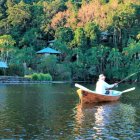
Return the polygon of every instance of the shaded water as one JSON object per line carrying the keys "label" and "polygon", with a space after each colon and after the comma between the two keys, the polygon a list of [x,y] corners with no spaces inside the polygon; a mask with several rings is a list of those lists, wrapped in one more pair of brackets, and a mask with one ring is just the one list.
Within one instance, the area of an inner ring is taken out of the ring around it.
{"label": "shaded water", "polygon": [[[118,102],[97,104],[87,105],[83,105],[79,104],[79,99],[76,93],[77,88],[70,84],[26,84],[8,85],[0,84],[0,139],[27,139],[48,140],[46,139],[55,140],[83,140],[87,139],[90,140],[94,139],[101,140],[139,140],[140,138],[140,84],[130,85],[126,84],[126,85],[123,84],[119,86],[118,90],[124,90],[131,87],[135,86],[136,90],[128,93],[124,93]],[[95,88],[91,85],[88,85],[83,84],[91,89]]]}

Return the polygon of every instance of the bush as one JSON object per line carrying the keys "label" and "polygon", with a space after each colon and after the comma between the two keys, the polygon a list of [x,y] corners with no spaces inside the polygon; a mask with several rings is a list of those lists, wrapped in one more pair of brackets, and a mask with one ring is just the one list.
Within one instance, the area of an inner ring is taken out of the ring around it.
{"label": "bush", "polygon": [[12,64],[10,64],[8,68],[7,70],[6,68],[6,75],[15,76],[13,75],[23,76],[24,74],[24,69],[22,65]]}
{"label": "bush", "polygon": [[45,80],[44,75],[43,73],[39,73],[38,76],[38,80],[43,81]]}
{"label": "bush", "polygon": [[44,79],[48,81],[52,81],[52,76],[49,74],[44,74]]}
{"label": "bush", "polygon": [[35,73],[31,75],[31,79],[34,80],[39,80],[38,75],[39,74]]}
{"label": "bush", "polygon": [[35,73],[31,75],[25,75],[26,78],[29,78],[36,81],[38,80],[41,81],[52,81],[52,77],[49,73],[47,74],[39,73]]}

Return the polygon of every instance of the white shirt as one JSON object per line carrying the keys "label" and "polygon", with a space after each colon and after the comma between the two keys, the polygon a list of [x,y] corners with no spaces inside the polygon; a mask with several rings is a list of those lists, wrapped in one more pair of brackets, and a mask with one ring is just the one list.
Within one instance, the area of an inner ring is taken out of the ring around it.
{"label": "white shirt", "polygon": [[97,84],[96,82],[96,92],[100,94],[105,94],[106,93],[106,89],[111,88],[115,87],[114,86],[114,84],[112,84],[110,85],[103,80],[99,79],[101,80],[98,80]]}

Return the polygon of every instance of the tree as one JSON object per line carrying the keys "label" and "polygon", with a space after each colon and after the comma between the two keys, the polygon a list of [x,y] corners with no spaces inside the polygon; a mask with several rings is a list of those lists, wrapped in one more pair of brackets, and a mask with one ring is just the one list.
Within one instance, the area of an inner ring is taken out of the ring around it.
{"label": "tree", "polygon": [[9,57],[9,53],[12,52],[10,51],[14,49],[14,46],[16,42],[15,41],[12,37],[11,35],[2,35],[4,36],[0,36],[0,44],[1,58],[2,60],[7,62]]}
{"label": "tree", "polygon": [[89,46],[91,47],[96,45],[98,42],[98,40],[100,33],[98,25],[92,22],[88,23],[85,25],[84,31],[85,29],[85,34],[87,38],[88,42],[87,40]]}
{"label": "tree", "polygon": [[[36,53],[33,47],[31,46],[27,47],[25,47],[21,49],[18,49],[18,48],[13,51],[12,52],[11,58],[9,62],[9,67],[10,65],[9,69],[10,67],[9,73],[14,74],[22,75],[22,76],[28,73],[28,71],[34,70],[35,69],[37,64],[36,64],[37,62],[35,56],[36,58]],[[29,74],[31,74],[30,72]]]}
{"label": "tree", "polygon": [[38,38],[40,34],[39,33],[38,28],[32,28],[30,29],[24,33],[22,38],[21,39],[19,43],[19,45],[23,47],[26,46],[36,46],[37,44],[37,38]]}
{"label": "tree", "polygon": [[[107,76],[110,78],[115,78],[119,79],[123,78],[123,74],[122,69],[123,68],[122,61],[122,53],[120,52],[119,51],[117,48],[112,48],[110,52],[109,53],[108,58],[107,56],[106,70]],[[111,68],[111,72],[110,70]]]}
{"label": "tree", "polygon": [[4,18],[6,14],[5,7],[5,2],[6,4],[5,0],[1,0],[0,3],[0,20]]}
{"label": "tree", "polygon": [[78,18],[77,20],[78,9],[77,4],[69,1],[66,3],[67,8],[66,12],[65,10],[67,18],[67,22],[65,26],[70,27],[73,29],[76,29],[77,28]]}
{"label": "tree", "polygon": [[62,42],[66,42],[67,43],[72,41],[73,37],[73,30],[71,28],[67,27],[61,27],[57,29],[55,33],[55,38]]}
{"label": "tree", "polygon": [[[127,71],[128,75],[135,72],[139,71],[140,67],[140,62],[139,64],[140,58],[140,41],[136,42],[135,40],[131,39],[129,39],[128,44],[128,46],[124,48],[122,54],[123,52],[123,62],[126,69],[125,72]],[[131,78],[135,78],[137,77],[133,77]]]}
{"label": "tree", "polygon": [[58,12],[52,19],[51,24],[52,28],[56,29],[56,28],[65,26],[67,19],[66,21],[67,17],[67,16],[65,12]]}
{"label": "tree", "polygon": [[[126,2],[118,4],[117,9],[114,13],[113,20],[113,41],[114,47],[120,47],[118,48],[122,50],[122,47],[125,47],[123,46],[122,45],[122,41],[124,45],[126,45],[129,37],[131,36],[131,30],[135,24],[136,16],[136,8],[132,5],[131,1],[127,3]],[[125,36],[125,32],[127,32],[127,39]],[[126,40],[124,42],[123,38],[123,36]]]}
{"label": "tree", "polygon": [[19,2],[21,3],[17,3],[17,4],[10,1],[7,1],[7,10],[6,8],[7,16],[2,20],[1,25],[1,27],[4,31],[6,33],[11,34],[14,39],[16,40],[18,46],[19,45],[18,42],[19,44],[21,37],[22,39],[22,34],[25,32],[28,27],[27,25],[31,25],[29,23],[29,21],[31,17],[30,9],[30,5],[27,4],[22,1]]}
{"label": "tree", "polygon": [[73,42],[74,47],[79,47],[83,50],[85,50],[87,46],[87,42],[84,30],[83,28],[77,28],[74,33],[74,41],[73,39],[74,44]]}
{"label": "tree", "polygon": [[43,15],[44,19],[43,19],[41,27],[44,31],[45,33],[46,31],[46,35],[49,30],[50,32],[50,28],[51,20],[57,13],[65,10],[66,8],[65,4],[63,0],[56,0],[52,2],[48,2],[44,1],[40,3],[43,5]]}
{"label": "tree", "polygon": [[28,4],[25,4],[22,0],[20,3],[16,4],[15,5],[11,7],[11,4],[8,8],[7,10],[8,18],[8,22],[11,24],[9,25],[15,26],[19,26],[17,25],[24,26],[25,26],[27,22],[30,18],[31,17],[30,8]]}
{"label": "tree", "polygon": [[41,60],[40,58],[40,63],[37,67],[37,70],[40,72],[46,73],[50,73],[54,79],[57,69],[56,67],[58,66],[56,65],[58,60],[57,61],[57,57],[54,55],[50,55],[46,57],[44,56],[43,55]]}

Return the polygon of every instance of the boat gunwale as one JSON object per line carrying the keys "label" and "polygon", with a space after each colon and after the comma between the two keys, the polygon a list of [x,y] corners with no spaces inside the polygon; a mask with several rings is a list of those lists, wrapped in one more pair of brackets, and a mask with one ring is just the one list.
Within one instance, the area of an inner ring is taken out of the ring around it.
{"label": "boat gunwale", "polygon": [[109,90],[111,91],[115,91],[119,93],[120,94],[113,94],[115,95],[111,94],[101,94],[91,90],[90,91],[81,89],[82,88],[79,88],[82,92],[83,95],[83,91],[89,94],[94,95],[98,95],[110,97],[115,97],[123,95],[122,94],[122,92],[121,91],[113,90]]}

